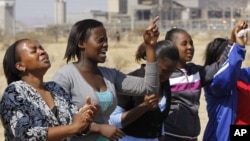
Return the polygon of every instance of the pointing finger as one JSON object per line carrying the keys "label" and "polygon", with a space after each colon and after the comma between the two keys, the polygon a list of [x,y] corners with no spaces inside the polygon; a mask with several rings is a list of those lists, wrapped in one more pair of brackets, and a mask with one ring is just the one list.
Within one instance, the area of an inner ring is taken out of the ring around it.
{"label": "pointing finger", "polygon": [[159,20],[159,16],[157,16],[153,19],[152,23],[154,24]]}
{"label": "pointing finger", "polygon": [[85,100],[86,104],[90,105],[91,104],[91,100],[89,96],[86,97],[86,102]]}

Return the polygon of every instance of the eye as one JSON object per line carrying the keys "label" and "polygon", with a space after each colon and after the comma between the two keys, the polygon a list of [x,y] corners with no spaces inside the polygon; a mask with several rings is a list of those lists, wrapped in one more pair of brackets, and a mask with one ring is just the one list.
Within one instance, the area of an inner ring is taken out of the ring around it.
{"label": "eye", "polygon": [[40,44],[39,49],[44,50],[44,49]]}
{"label": "eye", "polygon": [[33,47],[32,47],[30,52],[32,53],[36,53],[37,52],[37,48],[35,46]]}
{"label": "eye", "polygon": [[102,43],[107,42],[107,37],[103,37],[99,38],[99,43]]}
{"label": "eye", "polygon": [[181,43],[181,45],[186,46],[187,45],[187,41],[185,41]]}

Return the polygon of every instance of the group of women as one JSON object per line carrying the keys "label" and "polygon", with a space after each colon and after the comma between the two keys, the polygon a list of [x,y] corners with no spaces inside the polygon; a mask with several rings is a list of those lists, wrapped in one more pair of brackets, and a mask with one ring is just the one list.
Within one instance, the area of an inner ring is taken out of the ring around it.
{"label": "group of women", "polygon": [[207,47],[204,66],[191,63],[195,51],[192,38],[188,32],[183,29],[175,28],[168,31],[164,40],[158,41],[159,33],[157,25],[159,17],[155,17],[146,29],[143,35],[144,42],[139,47],[136,53],[136,61],[147,60],[140,68],[126,75],[115,68],[109,68],[97,65],[105,62],[108,49],[108,39],[106,29],[102,23],[94,19],[85,19],[75,23],[70,32],[64,58],[67,64],[56,71],[50,82],[44,82],[43,77],[51,65],[48,54],[39,42],[31,39],[20,39],[13,43],[6,51],[3,61],[3,67],[8,85],[0,102],[0,111],[2,123],[5,130],[4,135],[6,141],[40,140],[53,141],[61,140],[82,141],[117,141],[197,141],[200,133],[200,122],[198,114],[201,91],[204,86],[209,120],[203,139],[205,141],[229,141],[229,129],[231,124],[249,124],[249,115],[244,111],[248,110],[247,101],[249,90],[250,77],[249,69],[240,69],[245,56],[245,46],[247,42],[247,33],[242,37],[235,36],[242,29],[248,28],[246,21],[240,20],[233,29],[229,40],[224,39],[211,41]]}

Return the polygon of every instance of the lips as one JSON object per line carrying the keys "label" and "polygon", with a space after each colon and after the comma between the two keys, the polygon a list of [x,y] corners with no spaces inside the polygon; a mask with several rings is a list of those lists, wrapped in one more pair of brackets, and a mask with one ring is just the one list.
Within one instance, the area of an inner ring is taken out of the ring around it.
{"label": "lips", "polygon": [[193,56],[193,52],[187,52],[186,55],[191,56]]}
{"label": "lips", "polygon": [[48,56],[44,57],[40,60],[42,61],[49,62],[50,61]]}
{"label": "lips", "polygon": [[108,51],[101,51],[100,54],[102,57],[106,57],[106,52]]}

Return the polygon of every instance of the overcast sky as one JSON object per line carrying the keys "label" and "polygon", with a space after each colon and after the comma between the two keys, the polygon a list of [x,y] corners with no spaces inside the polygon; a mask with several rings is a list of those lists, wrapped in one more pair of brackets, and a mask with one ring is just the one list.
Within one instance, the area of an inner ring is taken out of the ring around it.
{"label": "overcast sky", "polygon": [[[45,24],[50,23],[54,23],[54,4],[55,4],[54,0],[16,0],[15,8],[16,18],[19,22],[20,21],[25,24],[30,25]],[[72,13],[78,13],[91,10],[99,10],[106,11],[107,9],[107,0],[66,0],[67,6],[67,14]]]}

